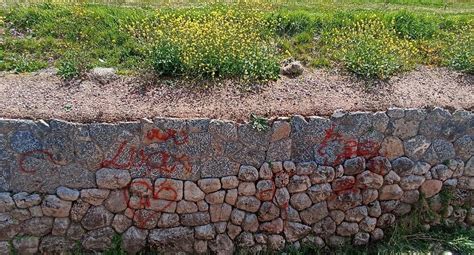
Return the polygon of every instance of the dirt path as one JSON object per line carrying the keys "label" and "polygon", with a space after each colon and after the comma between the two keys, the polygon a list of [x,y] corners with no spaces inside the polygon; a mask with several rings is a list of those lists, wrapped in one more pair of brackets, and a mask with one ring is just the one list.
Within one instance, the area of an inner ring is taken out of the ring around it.
{"label": "dirt path", "polygon": [[455,109],[463,108],[470,110],[474,110],[474,76],[462,74],[442,69],[432,69],[423,66],[420,69],[391,79],[388,83],[378,85],[368,90],[363,81],[322,70],[308,71],[301,77],[294,79],[284,78],[265,87],[260,92],[242,92],[233,87],[229,86],[198,92],[186,88],[156,87],[141,93],[137,92],[137,85],[128,79],[121,79],[104,85],[91,81],[84,81],[78,85],[66,86],[56,77],[47,74],[29,75],[16,75],[8,74],[0,77],[0,117],[44,119],[57,118],[82,122],[127,120],[158,116],[179,117],[206,117],[238,120],[247,120],[251,113],[268,117],[277,116],[287,116],[292,114],[311,115],[330,115],[337,109],[349,111],[364,110],[368,111],[383,110],[390,106],[407,107],[418,107],[439,106]]}

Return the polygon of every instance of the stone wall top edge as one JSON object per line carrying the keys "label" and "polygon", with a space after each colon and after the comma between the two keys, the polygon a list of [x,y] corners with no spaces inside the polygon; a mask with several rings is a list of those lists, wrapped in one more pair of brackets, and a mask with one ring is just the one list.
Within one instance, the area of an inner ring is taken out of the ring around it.
{"label": "stone wall top edge", "polygon": [[[240,124],[247,124],[251,122],[250,120],[244,121],[239,121],[222,118],[190,117],[183,118],[179,117],[156,116],[152,117],[147,117],[135,120],[105,121],[75,121],[65,120],[58,118],[43,119],[39,118],[35,119],[31,118],[10,118],[0,117],[0,124],[17,124],[36,125],[34,124],[48,125],[53,122],[60,123],[67,125],[85,125],[96,124],[105,125],[128,124],[148,124],[158,123],[164,121],[189,121],[217,121]],[[349,115],[355,115],[370,114],[385,113],[391,118],[397,118],[397,113],[408,111],[425,111],[426,114],[436,110],[442,111],[451,115],[466,113],[470,115],[474,113],[472,110],[466,109],[458,109],[438,107],[411,108],[389,107],[385,110],[371,111],[348,111],[340,109],[335,110],[332,115],[301,115],[297,113],[289,115],[282,115],[267,117],[262,116],[271,122],[276,121],[286,121],[290,122],[293,118],[298,117],[307,121],[316,120],[334,120]]]}

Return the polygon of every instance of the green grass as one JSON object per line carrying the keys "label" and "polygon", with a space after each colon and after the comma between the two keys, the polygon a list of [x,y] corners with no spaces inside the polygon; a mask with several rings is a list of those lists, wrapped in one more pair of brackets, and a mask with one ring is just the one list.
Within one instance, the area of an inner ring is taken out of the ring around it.
{"label": "green grass", "polygon": [[468,73],[474,73],[474,17],[472,4],[467,1],[418,0],[374,1],[357,0],[330,2],[332,1],[284,1],[271,4],[208,4],[213,1],[180,1],[181,4],[162,2],[160,10],[148,5],[140,7],[126,7],[85,4],[71,5],[46,3],[34,5],[10,6],[0,10],[0,26],[4,32],[3,41],[0,47],[0,71],[31,72],[50,66],[57,67],[59,75],[66,79],[78,76],[93,67],[116,67],[122,73],[152,72],[159,76],[186,79],[203,79],[228,78],[246,81],[263,81],[277,79],[281,62],[289,57],[300,60],[307,66],[315,67],[340,68],[369,79],[386,79],[395,74],[413,69],[418,65],[443,66]]}

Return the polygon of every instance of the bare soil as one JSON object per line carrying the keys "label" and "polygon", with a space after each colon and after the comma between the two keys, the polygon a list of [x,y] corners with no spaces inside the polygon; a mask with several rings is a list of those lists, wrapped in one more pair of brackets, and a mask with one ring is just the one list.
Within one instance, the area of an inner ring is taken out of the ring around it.
{"label": "bare soil", "polygon": [[439,106],[451,109],[474,110],[474,76],[455,72],[441,68],[421,67],[417,70],[397,76],[388,81],[375,84],[333,71],[321,70],[306,70],[302,76],[293,79],[284,77],[277,81],[247,92],[238,87],[229,84],[204,90],[166,85],[161,85],[142,87],[135,78],[123,77],[104,85],[92,80],[85,80],[76,84],[66,84],[54,75],[43,73],[25,75],[5,74],[0,77],[0,117],[11,118],[47,119],[56,118],[81,122],[131,120],[158,116],[190,118],[195,117],[202,117],[226,119],[241,121],[247,120],[251,113],[266,117],[298,115],[330,115],[337,109],[348,111],[369,111],[384,110],[390,107],[426,107]]}

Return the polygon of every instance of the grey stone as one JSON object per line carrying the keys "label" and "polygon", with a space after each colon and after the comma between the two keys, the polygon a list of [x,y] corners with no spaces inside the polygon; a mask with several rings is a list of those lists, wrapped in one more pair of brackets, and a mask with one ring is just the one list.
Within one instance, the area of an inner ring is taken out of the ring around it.
{"label": "grey stone", "polygon": [[108,168],[104,168],[99,170],[96,172],[96,181],[99,188],[108,189],[118,189],[126,187],[130,182],[131,180],[130,172],[128,170],[112,169]]}
{"label": "grey stone", "polygon": [[206,195],[205,198],[206,202],[212,205],[213,204],[222,204],[224,201],[226,193],[226,191],[222,190],[212,193]]}
{"label": "grey stone", "polygon": [[238,190],[236,189],[230,189],[232,190],[227,190],[225,200],[226,203],[230,205],[235,206],[235,205],[237,201],[238,194]]}
{"label": "grey stone", "polygon": [[194,243],[194,251],[198,254],[207,254],[208,252],[208,242],[204,240],[196,240]]}
{"label": "grey stone", "polygon": [[111,191],[107,199],[105,200],[104,205],[107,209],[108,210],[113,213],[118,213],[123,211],[127,208],[128,204],[127,197],[123,190],[115,190]]}
{"label": "grey stone", "polygon": [[231,213],[231,218],[230,218],[232,223],[236,225],[241,225],[245,217],[245,212],[241,210],[237,209],[233,209]]}
{"label": "grey stone", "polygon": [[19,221],[23,221],[31,218],[31,214],[30,214],[29,210],[25,209],[13,209],[10,213],[10,215],[14,218]]}
{"label": "grey stone", "polygon": [[259,172],[259,178],[265,180],[271,180],[273,176],[273,173],[269,163],[266,162],[260,167]]}
{"label": "grey stone", "polygon": [[70,227],[68,229],[66,234],[69,239],[77,241],[82,239],[86,231],[79,223],[71,223]]}
{"label": "grey stone", "polygon": [[112,246],[112,237],[113,239],[115,233],[113,229],[110,227],[104,227],[106,228],[102,228],[89,231],[86,233],[81,242],[83,247],[87,250],[94,251],[104,251],[108,249]]}
{"label": "grey stone", "polygon": [[71,189],[66,187],[60,186],[62,187],[58,187],[56,191],[56,195],[60,198],[67,201],[75,201],[79,198],[80,194],[80,192],[79,191],[75,189]]}
{"label": "grey stone", "polygon": [[430,170],[433,178],[442,181],[444,181],[448,179],[453,175],[453,171],[449,169],[446,165],[436,165]]}
{"label": "grey stone", "polygon": [[65,201],[58,198],[57,196],[53,195],[47,195],[41,204],[43,213],[45,216],[62,217],[68,217],[71,209],[72,203],[69,201]]}
{"label": "grey stone", "polygon": [[263,222],[260,226],[259,230],[266,233],[277,234],[281,233],[282,232],[284,227],[284,223],[282,219],[281,218],[277,218],[273,220],[268,222]]}
{"label": "grey stone", "polygon": [[383,214],[384,213],[390,212],[394,210],[400,203],[400,201],[398,200],[390,200],[386,201],[381,201],[380,204]]}
{"label": "grey stone", "polygon": [[20,227],[19,222],[10,215],[6,213],[0,213],[0,240],[10,240],[19,232],[21,228]]}
{"label": "grey stone", "polygon": [[261,206],[259,210],[258,217],[258,219],[260,222],[271,221],[275,219],[280,216],[280,210],[277,206],[270,202],[264,202]]}
{"label": "grey stone", "polygon": [[10,139],[11,146],[13,150],[19,153],[24,153],[32,151],[39,150],[43,148],[43,146],[40,140],[30,131],[22,130],[18,130],[13,133]]}
{"label": "grey stone", "polygon": [[427,173],[430,169],[431,167],[428,163],[422,162],[417,162],[413,168],[413,174],[418,175],[423,175]]}
{"label": "grey stone", "polygon": [[234,189],[238,187],[239,183],[239,181],[237,177],[235,176],[226,176],[228,177],[223,177],[221,178],[222,186],[223,189]]}
{"label": "grey stone", "polygon": [[309,175],[315,173],[317,169],[318,165],[313,161],[308,161],[310,162],[301,162],[296,164],[296,174],[299,175]]}
{"label": "grey stone", "polygon": [[406,190],[400,200],[402,202],[412,204],[416,203],[419,199],[419,191],[417,190],[408,190],[407,192]]}
{"label": "grey stone", "polygon": [[407,176],[413,174],[414,161],[413,163],[413,161],[406,157],[401,157],[396,159],[392,162],[392,164],[393,170],[400,176]]}
{"label": "grey stone", "polygon": [[364,189],[376,189],[380,188],[383,184],[383,178],[382,176],[372,172],[373,171],[364,171],[356,176],[356,179],[357,187]]}
{"label": "grey stone", "polygon": [[246,181],[253,182],[258,180],[258,176],[259,176],[258,172],[256,168],[252,166],[241,166],[239,171],[238,178],[242,181]]}
{"label": "grey stone", "polygon": [[160,218],[157,223],[157,227],[160,228],[166,228],[175,227],[179,226],[180,219],[178,214],[174,213],[162,213]]}
{"label": "grey stone", "polygon": [[345,161],[344,164],[344,171],[346,175],[356,175],[364,171],[365,167],[365,159],[362,157],[355,157],[357,158],[352,158]]}
{"label": "grey stone", "polygon": [[283,75],[291,77],[295,77],[301,75],[304,71],[303,65],[298,61],[291,61],[282,66],[280,71]]}
{"label": "grey stone", "polygon": [[338,235],[343,236],[350,236],[356,234],[359,230],[358,224],[356,223],[342,222],[341,224],[337,226],[337,230],[336,231]]}
{"label": "grey stone", "polygon": [[228,254],[230,255],[234,253],[234,245],[232,241],[227,234],[218,234],[216,238],[208,243],[209,249],[213,252],[217,254],[227,255]]}
{"label": "grey stone", "polygon": [[194,240],[193,233],[193,229],[185,227],[175,227],[177,228],[161,229],[154,229],[150,231],[148,238],[148,243],[153,247],[159,250],[164,250],[170,252],[186,252],[190,253],[193,252],[193,244]]}
{"label": "grey stone", "polygon": [[347,190],[354,188],[355,184],[356,184],[355,179],[355,177],[351,176],[342,176],[342,177],[335,179],[332,183],[332,189],[336,192],[340,191]]}
{"label": "grey stone", "polygon": [[284,139],[276,141],[270,143],[269,147],[266,154],[266,160],[269,161],[282,161],[291,159],[291,149],[292,143],[291,139]]}
{"label": "grey stone", "polygon": [[361,230],[366,232],[370,232],[374,230],[376,226],[377,220],[376,218],[369,217],[365,217],[359,224],[360,231]]}
{"label": "grey stone", "polygon": [[389,160],[393,160],[404,155],[404,152],[403,143],[399,138],[392,136],[387,136],[389,137],[385,137],[381,145],[381,147],[379,151],[380,155],[385,157],[389,159]]}
{"label": "grey stone", "polygon": [[287,189],[285,188],[281,188],[276,190],[274,200],[276,204],[277,205],[281,208],[282,207],[284,207],[288,205],[290,200],[290,195]]}
{"label": "grey stone", "polygon": [[431,141],[426,138],[426,137],[419,135],[408,140],[404,141],[404,145],[406,156],[413,160],[420,160],[423,156],[431,144]]}
{"label": "grey stone", "polygon": [[282,188],[287,186],[289,182],[289,178],[290,178],[288,174],[284,172],[279,172],[275,175],[274,180],[275,186],[278,188]]}
{"label": "grey stone", "polygon": [[345,217],[345,213],[343,211],[339,210],[331,210],[329,213],[330,217],[334,220],[334,222],[338,225],[343,221]]}
{"label": "grey stone", "polygon": [[173,201],[177,201],[182,200],[183,196],[183,181],[165,178],[157,178],[154,184],[154,197],[157,198],[164,200]]}
{"label": "grey stone", "polygon": [[232,210],[232,206],[228,205],[230,204],[223,203],[221,204],[212,204],[210,207],[210,212],[211,222],[227,222],[230,218],[230,217]]}
{"label": "grey stone", "polygon": [[384,177],[384,184],[388,185],[395,184],[399,183],[401,179],[395,171],[391,171],[386,175]]}
{"label": "grey stone", "polygon": [[317,203],[326,200],[332,193],[332,189],[330,184],[326,183],[327,184],[317,184],[312,186],[308,189],[307,193],[311,199],[313,203]]}
{"label": "grey stone", "polygon": [[38,236],[44,236],[50,233],[52,229],[53,222],[53,218],[47,217],[41,217],[39,218],[33,218],[22,223],[21,228],[23,233],[27,235]]}
{"label": "grey stone", "polygon": [[464,173],[465,165],[463,161],[459,159],[455,159],[453,160],[449,160],[448,164],[447,165],[449,169],[453,171],[453,173],[452,177],[454,178],[462,176]]}
{"label": "grey stone", "polygon": [[0,255],[9,255],[12,248],[9,242],[4,241],[0,241]]}
{"label": "grey stone", "polygon": [[385,213],[380,216],[377,221],[377,227],[381,228],[385,228],[391,226],[395,221],[395,215],[394,215],[390,213]]}
{"label": "grey stone", "polygon": [[268,238],[268,245],[271,250],[273,250],[277,251],[282,250],[285,246],[285,239],[283,236],[279,235],[269,235]]}
{"label": "grey stone", "polygon": [[239,170],[239,164],[234,162],[233,162],[228,158],[218,157],[220,158],[216,158],[208,160],[204,162],[203,163],[201,170],[201,177],[204,178],[216,178],[234,175],[237,175]]}
{"label": "grey stone", "polygon": [[311,185],[311,182],[309,177],[308,176],[304,176],[294,175],[290,180],[287,187],[289,193],[294,193],[303,192],[307,190]]}
{"label": "grey stone", "polygon": [[193,213],[198,211],[198,207],[195,202],[191,202],[183,200],[182,200],[177,203],[177,207],[176,212],[180,214],[189,213]]}
{"label": "grey stone", "polygon": [[406,203],[400,203],[395,209],[393,212],[394,214],[398,216],[402,216],[408,214],[411,210],[411,205]]}
{"label": "grey stone", "polygon": [[382,187],[379,191],[379,200],[397,200],[401,198],[403,194],[403,190],[401,189],[399,185],[395,184],[391,184],[393,185],[386,185]]}
{"label": "grey stone", "polygon": [[380,156],[378,156],[371,159],[367,162],[367,169],[376,174],[384,176],[385,175],[392,169],[392,166],[388,158]]}
{"label": "grey stone", "polygon": [[240,247],[244,247],[248,248],[253,246],[255,245],[255,241],[253,237],[253,234],[248,232],[242,232],[237,238],[236,240],[239,246]]}
{"label": "grey stone", "polygon": [[437,139],[433,141],[431,145],[427,150],[422,159],[424,161],[432,165],[442,163],[447,160],[455,157],[455,152],[453,144],[445,140],[441,139]]}
{"label": "grey stone", "polygon": [[28,209],[30,212],[31,217],[41,217],[43,216],[43,212],[42,211],[41,206],[33,206]]}
{"label": "grey stone", "polygon": [[312,228],[306,225],[294,222],[288,222],[284,228],[284,233],[288,242],[293,242],[303,238],[310,233],[311,229]]}
{"label": "grey stone", "polygon": [[405,191],[410,190],[415,190],[419,188],[425,180],[425,177],[423,176],[411,175],[410,176],[402,177],[399,184],[401,188]]}
{"label": "grey stone", "polygon": [[335,171],[333,167],[325,166],[319,166],[317,169],[317,170],[310,174],[310,179],[312,184],[315,184],[328,183],[334,180],[335,176]]}
{"label": "grey stone", "polygon": [[379,195],[378,191],[374,189],[365,189],[367,190],[363,190],[362,195],[362,201],[364,205],[366,205],[378,199],[378,195]]}
{"label": "grey stone", "polygon": [[115,231],[121,234],[122,233],[128,229],[132,224],[132,220],[122,214],[116,214],[112,222],[112,226]]}
{"label": "grey stone", "polygon": [[199,226],[195,227],[195,237],[196,239],[207,240],[211,240],[215,238],[216,234],[216,232],[213,225],[211,224],[206,224],[208,225]]}
{"label": "grey stone", "polygon": [[81,198],[83,201],[96,206],[101,205],[103,202],[108,196],[110,192],[109,190],[101,189],[84,189],[82,190],[81,191]]}
{"label": "grey stone", "polygon": [[379,228],[376,228],[375,230],[370,233],[371,237],[372,240],[374,241],[383,239],[384,235],[383,230]]}
{"label": "grey stone", "polygon": [[261,180],[257,183],[256,188],[256,196],[259,200],[264,201],[270,201],[273,199],[275,192],[276,188],[272,180]]}
{"label": "grey stone", "polygon": [[115,69],[113,68],[96,67],[91,70],[89,74],[91,79],[95,80],[101,84],[106,84],[111,82],[119,78],[119,77],[116,73]]}
{"label": "grey stone", "polygon": [[349,222],[359,222],[364,218],[368,216],[368,211],[366,206],[360,206],[347,210],[345,216],[345,220]]}
{"label": "grey stone", "polygon": [[313,233],[319,236],[326,237],[333,235],[336,231],[337,226],[335,221],[330,217],[325,217],[325,218],[318,222],[313,225]]}
{"label": "grey stone", "polygon": [[255,195],[256,191],[256,187],[254,183],[255,182],[240,182],[238,189],[238,195],[249,196]]}
{"label": "grey stone", "polygon": [[255,232],[258,230],[259,226],[259,224],[257,216],[255,214],[247,213],[241,225],[244,231]]}
{"label": "grey stone", "polygon": [[15,205],[14,201],[11,196],[10,193],[5,192],[1,192],[3,193],[0,193],[0,213],[2,213],[10,211],[15,207]]}
{"label": "grey stone", "polygon": [[181,224],[184,226],[194,226],[205,225],[210,223],[210,214],[207,212],[196,212],[198,213],[184,214],[180,215],[181,220]]}
{"label": "grey stone", "polygon": [[310,225],[324,218],[329,215],[327,204],[326,202],[322,202],[315,204],[309,208],[299,213],[303,222]]}
{"label": "grey stone", "polygon": [[21,192],[14,195],[13,194],[13,198],[17,207],[20,208],[27,208],[38,205],[41,203],[41,197],[37,194],[33,194],[29,195],[29,194],[25,192]]}
{"label": "grey stone", "polygon": [[145,248],[148,234],[148,230],[140,229],[133,226],[132,226],[125,231],[122,236],[122,241],[121,245],[124,250],[125,251],[129,254],[135,254],[139,252],[143,249]]}
{"label": "grey stone", "polygon": [[353,244],[358,246],[360,245],[364,245],[368,244],[370,236],[370,234],[368,233],[361,232],[356,234],[355,235],[353,240]]}
{"label": "grey stone", "polygon": [[381,207],[379,201],[375,201],[367,205],[368,209],[368,212],[369,216],[374,217],[376,218],[380,216],[382,212]]}
{"label": "grey stone", "polygon": [[39,246],[39,250],[41,254],[63,254],[71,250],[71,247],[74,246],[74,242],[63,237],[55,236],[46,236],[41,239],[41,242]]}
{"label": "grey stone", "polygon": [[249,212],[253,212],[253,213],[257,212],[261,204],[261,203],[256,197],[252,196],[239,196],[236,203],[236,207],[242,210]]}
{"label": "grey stone", "polygon": [[71,220],[77,222],[81,221],[83,217],[86,213],[88,209],[89,209],[91,205],[90,204],[83,201],[84,200],[78,199],[73,205],[70,212]]}
{"label": "grey stone", "polygon": [[12,243],[15,250],[17,252],[20,254],[34,254],[38,252],[39,243],[40,239],[38,237],[26,236],[25,237],[17,238],[13,239]]}
{"label": "grey stone", "polygon": [[293,207],[294,208],[299,211],[303,210],[311,206],[312,202],[309,196],[305,193],[298,193],[291,195],[290,202],[290,203]]}
{"label": "grey stone", "polygon": [[89,209],[83,218],[81,222],[83,227],[88,230],[92,230],[105,227],[111,225],[114,215],[110,212],[103,206],[94,206]]}
{"label": "grey stone", "polygon": [[194,183],[190,181],[186,181],[184,184],[184,199],[190,201],[196,202],[201,200],[204,199],[205,195],[205,193]]}
{"label": "grey stone", "polygon": [[327,201],[329,209],[334,210],[332,209],[342,210],[344,211],[362,204],[362,196],[359,189],[348,189],[350,190],[345,190],[337,192],[334,196],[329,197]]}
{"label": "grey stone", "polygon": [[67,230],[69,227],[70,223],[70,219],[68,218],[55,218],[54,221],[52,231],[52,235],[57,236],[62,236],[66,235]]}
{"label": "grey stone", "polygon": [[465,135],[461,137],[460,137],[454,142],[454,146],[456,154],[456,156],[465,161],[469,160],[474,154],[474,135]]}
{"label": "grey stone", "polygon": [[210,193],[217,191],[221,188],[221,184],[219,179],[217,178],[205,178],[207,179],[202,179],[198,180],[198,184],[201,190],[207,194]]}

